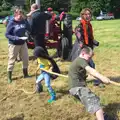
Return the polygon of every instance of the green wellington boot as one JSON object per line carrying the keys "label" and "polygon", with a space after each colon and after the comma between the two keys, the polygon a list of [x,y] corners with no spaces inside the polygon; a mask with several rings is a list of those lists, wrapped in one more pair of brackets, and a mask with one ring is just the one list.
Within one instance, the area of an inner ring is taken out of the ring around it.
{"label": "green wellington boot", "polygon": [[12,83],[12,71],[8,71],[8,83]]}

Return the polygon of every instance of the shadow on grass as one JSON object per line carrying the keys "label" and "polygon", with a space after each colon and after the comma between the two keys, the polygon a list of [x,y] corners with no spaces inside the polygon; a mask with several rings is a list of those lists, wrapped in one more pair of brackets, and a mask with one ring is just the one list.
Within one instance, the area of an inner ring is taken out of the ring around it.
{"label": "shadow on grass", "polygon": [[14,117],[6,119],[9,120],[24,120],[24,114],[20,114],[22,115],[18,115]]}
{"label": "shadow on grass", "polygon": [[63,71],[65,72],[61,71],[61,74],[68,76],[68,71]]}
{"label": "shadow on grass", "polygon": [[24,76],[13,77],[12,80],[24,79],[28,79],[36,76],[33,74],[31,75],[27,78],[22,77]]}
{"label": "shadow on grass", "polygon": [[[107,77],[112,81],[114,81],[120,83],[120,76],[116,77]],[[94,83],[94,80],[96,79],[91,79],[89,80],[85,81],[88,83]]]}
{"label": "shadow on grass", "polygon": [[36,57],[34,56],[29,56],[29,60],[36,60]]}
{"label": "shadow on grass", "polygon": [[119,111],[120,113],[120,103],[112,103],[108,104],[106,107],[105,105],[104,111],[108,114],[106,115],[110,116],[109,120],[119,120],[118,115],[117,115]]}
{"label": "shadow on grass", "polygon": [[63,97],[64,96],[69,94],[69,91],[67,90],[60,90],[55,92],[59,95],[57,95],[57,99],[59,99]]}
{"label": "shadow on grass", "polygon": [[110,80],[120,83],[120,76],[116,77],[110,77],[109,76]]}

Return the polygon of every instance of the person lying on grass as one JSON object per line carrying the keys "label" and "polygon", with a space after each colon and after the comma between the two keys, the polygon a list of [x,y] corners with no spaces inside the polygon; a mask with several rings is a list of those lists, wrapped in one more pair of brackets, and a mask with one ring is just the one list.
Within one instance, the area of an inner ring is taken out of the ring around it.
{"label": "person lying on grass", "polygon": [[93,113],[95,113],[97,118],[97,120],[106,120],[104,114],[104,113],[100,105],[100,101],[99,97],[94,94],[88,87],[87,89],[86,82],[87,72],[93,76],[99,79],[103,82],[107,84],[109,83],[110,79],[102,75],[93,68],[88,65],[89,61],[93,56],[93,51],[90,47],[84,46],[86,47],[83,47],[78,57],[71,63],[68,74],[69,78],[69,88],[70,88],[69,90],[70,94],[76,97],[80,100],[83,105],[84,103],[84,105],[88,112]]}
{"label": "person lying on grass", "polygon": [[[38,65],[37,71],[36,72],[41,68],[45,69],[46,70],[55,72],[60,73],[60,71],[55,61],[50,57],[49,56],[47,53],[42,47],[38,46],[36,48],[35,46],[34,52],[34,56],[37,57]],[[56,100],[56,96],[55,92],[52,87],[50,83],[51,79],[55,79],[57,76],[52,75],[47,72],[41,70],[41,72],[39,76],[37,77],[36,84],[36,92],[40,93],[41,91],[42,93],[43,88],[42,90],[42,85],[41,83],[43,79],[45,80],[45,84],[51,97],[48,101],[50,103]]]}

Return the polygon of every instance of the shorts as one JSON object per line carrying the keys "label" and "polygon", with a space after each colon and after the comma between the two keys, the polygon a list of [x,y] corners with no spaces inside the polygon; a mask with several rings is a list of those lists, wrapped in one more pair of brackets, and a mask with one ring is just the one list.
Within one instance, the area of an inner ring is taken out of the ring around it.
{"label": "shorts", "polygon": [[94,94],[91,90],[85,87],[74,87],[76,88],[72,88],[69,90],[70,94],[78,98],[79,98],[79,99],[81,102],[85,107],[88,112],[93,114],[97,112],[100,108],[101,109],[100,101],[99,97]]}

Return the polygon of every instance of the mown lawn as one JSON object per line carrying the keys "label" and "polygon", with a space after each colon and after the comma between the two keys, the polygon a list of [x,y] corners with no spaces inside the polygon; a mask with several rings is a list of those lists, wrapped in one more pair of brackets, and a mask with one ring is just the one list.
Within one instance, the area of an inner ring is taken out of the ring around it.
{"label": "mown lawn", "polygon": [[[30,94],[32,95],[27,94],[22,91],[17,89],[24,89],[28,91],[34,91],[35,85],[35,72],[37,65],[36,60],[30,59],[29,66],[29,72],[32,77],[28,79],[23,79],[22,69],[21,64],[23,63],[16,63],[13,74],[13,83],[8,85],[7,80],[7,75],[6,68],[7,70],[8,52],[8,44],[7,40],[4,35],[5,33],[5,27],[2,25],[0,25],[0,120],[95,120],[95,116],[90,114],[86,112],[82,104],[78,101],[68,94],[68,79],[66,78],[59,77],[55,80],[51,82],[57,94],[57,100],[51,104],[46,103],[48,98],[49,100],[49,96],[45,87],[44,86],[44,91],[40,94]],[[96,69],[114,81],[120,82],[120,20],[111,20],[107,21],[91,21],[94,29],[94,33],[95,39],[100,42],[100,46],[95,49],[95,53],[94,60],[96,64]],[[116,116],[120,119],[120,87],[113,85],[108,85],[104,88],[94,87],[91,81],[88,84],[89,88],[97,94],[100,98],[104,109],[109,115]],[[70,63],[71,62],[63,61],[58,63],[63,75],[67,73]],[[29,54],[31,59],[33,50],[29,50]],[[73,28],[79,22],[73,21]],[[1,100],[5,97],[7,98],[2,101]],[[75,39],[74,35],[72,39]]]}

